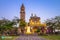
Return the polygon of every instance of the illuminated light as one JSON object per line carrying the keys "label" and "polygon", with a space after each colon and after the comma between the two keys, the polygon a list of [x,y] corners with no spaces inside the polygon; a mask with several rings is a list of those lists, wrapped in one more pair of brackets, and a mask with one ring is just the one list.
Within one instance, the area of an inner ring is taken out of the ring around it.
{"label": "illuminated light", "polygon": [[31,29],[29,26],[25,28],[27,29],[26,34],[31,34],[30,28]]}

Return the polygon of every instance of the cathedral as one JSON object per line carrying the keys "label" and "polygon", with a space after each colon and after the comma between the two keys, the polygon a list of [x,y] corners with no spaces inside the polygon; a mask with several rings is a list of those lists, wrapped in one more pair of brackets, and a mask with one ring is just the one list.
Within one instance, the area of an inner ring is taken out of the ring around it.
{"label": "cathedral", "polygon": [[[42,24],[40,20],[41,20],[41,18],[37,16],[36,17],[36,13],[35,15],[31,14],[29,21],[27,24],[27,25],[24,29],[24,33],[29,34],[33,34],[38,32],[37,29],[39,29],[39,32],[41,33],[43,33],[41,32],[46,33],[46,24],[44,23]],[[20,9],[20,19],[22,19],[25,23],[25,17],[26,13],[25,12],[25,7],[23,3]],[[19,28],[18,28],[21,33],[21,29],[19,25]]]}

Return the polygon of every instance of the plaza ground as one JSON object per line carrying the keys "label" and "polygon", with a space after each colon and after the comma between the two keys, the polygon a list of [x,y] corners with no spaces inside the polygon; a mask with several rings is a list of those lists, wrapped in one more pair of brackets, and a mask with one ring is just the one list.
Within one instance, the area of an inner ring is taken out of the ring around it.
{"label": "plaza ground", "polygon": [[[43,37],[43,39],[52,40],[60,40],[60,35],[50,35],[46,36],[37,36],[40,37],[41,40]],[[13,37],[11,38],[6,38],[3,40],[15,40],[22,37],[23,38],[22,36],[5,36],[8,37]],[[0,39],[1,40],[1,37]]]}

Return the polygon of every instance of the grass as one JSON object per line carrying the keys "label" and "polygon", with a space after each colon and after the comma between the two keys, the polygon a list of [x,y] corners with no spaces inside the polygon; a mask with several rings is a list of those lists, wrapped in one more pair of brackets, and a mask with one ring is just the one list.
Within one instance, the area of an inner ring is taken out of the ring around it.
{"label": "grass", "polygon": [[0,35],[0,40],[15,40],[18,36],[6,36],[4,37],[6,38],[2,39]]}
{"label": "grass", "polygon": [[[47,36],[39,36],[45,38],[48,40],[60,40],[60,35],[49,35]],[[2,39],[5,40],[14,40],[18,37],[20,36],[4,36],[8,38]],[[1,37],[0,35],[0,40],[2,40],[1,38]]]}
{"label": "grass", "polygon": [[47,39],[48,40],[60,40],[60,35],[50,35],[46,36],[40,36]]}

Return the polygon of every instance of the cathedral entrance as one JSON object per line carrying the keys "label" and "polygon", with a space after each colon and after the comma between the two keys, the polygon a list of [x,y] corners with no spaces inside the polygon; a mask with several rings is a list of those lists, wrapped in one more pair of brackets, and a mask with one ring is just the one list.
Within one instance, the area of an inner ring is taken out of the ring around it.
{"label": "cathedral entrance", "polygon": [[28,34],[32,34],[31,29],[31,27],[29,26],[26,27],[26,32],[24,33]]}

